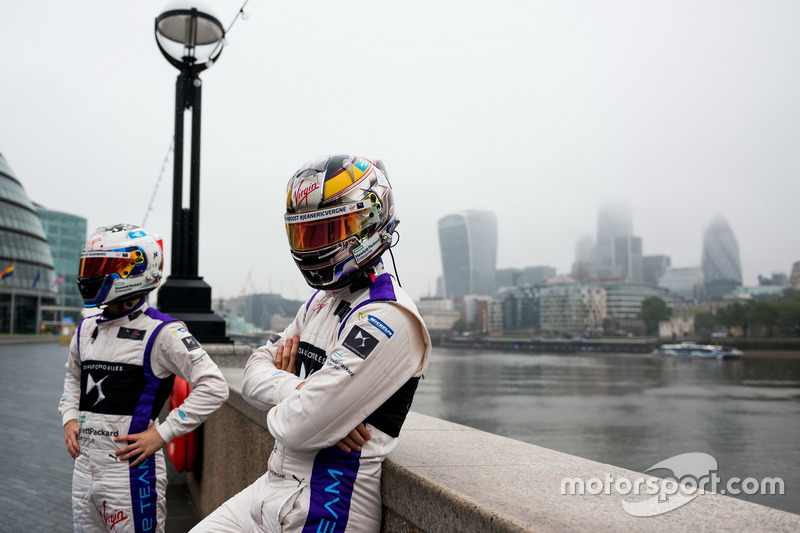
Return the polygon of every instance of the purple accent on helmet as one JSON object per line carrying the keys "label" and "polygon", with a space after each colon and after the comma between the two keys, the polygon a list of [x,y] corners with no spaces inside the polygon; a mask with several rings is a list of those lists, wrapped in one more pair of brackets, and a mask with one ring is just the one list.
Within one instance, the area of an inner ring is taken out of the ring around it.
{"label": "purple accent on helmet", "polygon": [[354,452],[346,453],[340,450],[335,445],[319,451],[314,460],[311,479],[309,484],[310,492],[309,509],[302,533],[335,532],[345,531],[349,518],[354,484],[358,473],[361,452]]}
{"label": "purple accent on helmet", "polygon": [[385,273],[378,276],[373,283],[369,286],[370,294],[368,299],[355,306],[345,318],[342,323],[338,331],[337,337],[341,336],[344,328],[349,318],[360,308],[375,301],[397,301],[391,274]]}

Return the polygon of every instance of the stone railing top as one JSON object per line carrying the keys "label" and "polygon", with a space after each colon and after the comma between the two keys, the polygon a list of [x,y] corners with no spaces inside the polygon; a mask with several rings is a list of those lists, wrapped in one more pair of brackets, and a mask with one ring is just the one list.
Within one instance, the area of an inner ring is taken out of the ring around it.
{"label": "stone railing top", "polygon": [[[387,459],[384,466],[383,489],[384,505],[422,531],[492,531],[641,530],[680,531],[695,530],[749,530],[800,531],[800,516],[718,494],[700,491],[687,503],[669,511],[666,503],[641,503],[654,497],[645,494],[646,486],[642,484],[640,496],[624,495],[616,491],[612,482],[599,494],[570,494],[565,480],[599,481],[627,479],[634,484],[638,479],[664,481],[648,475],[551,450],[412,412],[404,425],[397,448]],[[266,416],[241,399],[241,368],[222,368],[231,390],[229,403],[255,423],[265,426]],[[635,504],[632,508],[624,500]]]}

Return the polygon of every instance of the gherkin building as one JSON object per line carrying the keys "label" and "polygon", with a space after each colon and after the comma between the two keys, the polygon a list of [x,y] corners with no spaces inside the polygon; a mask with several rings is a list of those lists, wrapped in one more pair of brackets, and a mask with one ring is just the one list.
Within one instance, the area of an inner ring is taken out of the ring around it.
{"label": "gherkin building", "polygon": [[4,157],[0,153],[0,334],[25,334],[38,333],[42,330],[43,311],[57,304],[57,292],[54,286],[55,272],[50,247],[38,214],[20,182],[16,177]]}
{"label": "gherkin building", "polygon": [[730,226],[722,216],[716,216],[706,230],[703,241],[702,260],[702,268],[706,286],[706,294],[712,298],[719,298],[727,294],[733,293],[743,282],[740,254],[737,240]]}

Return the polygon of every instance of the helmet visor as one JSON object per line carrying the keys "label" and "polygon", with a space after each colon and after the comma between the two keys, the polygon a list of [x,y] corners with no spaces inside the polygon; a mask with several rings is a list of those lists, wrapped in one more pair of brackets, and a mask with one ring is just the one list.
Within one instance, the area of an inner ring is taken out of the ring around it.
{"label": "helmet visor", "polygon": [[370,200],[364,200],[326,209],[316,211],[285,215],[285,221],[290,247],[295,251],[306,251],[318,249],[344,240],[355,235],[361,235],[367,228],[378,221],[379,207],[374,205]]}
{"label": "helmet visor", "polygon": [[111,274],[117,274],[122,278],[140,274],[145,270],[147,263],[144,252],[140,247],[129,247],[110,250],[85,252],[81,254],[78,277],[86,277],[103,276]]}

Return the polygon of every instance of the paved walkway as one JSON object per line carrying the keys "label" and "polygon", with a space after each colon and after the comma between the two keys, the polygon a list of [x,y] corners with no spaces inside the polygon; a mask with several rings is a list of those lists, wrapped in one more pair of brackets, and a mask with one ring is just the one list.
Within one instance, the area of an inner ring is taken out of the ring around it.
{"label": "paved walkway", "polygon": [[[0,456],[0,478],[7,489],[0,494],[0,532],[7,533],[48,531],[53,532],[72,532],[71,489],[72,461],[65,449],[62,428],[57,406],[62,391],[67,348],[54,343],[0,345],[0,410],[2,414],[3,432],[2,452]],[[196,512],[180,475],[172,472],[167,493],[168,515],[166,525],[166,533],[180,533],[188,531],[197,520]]]}

